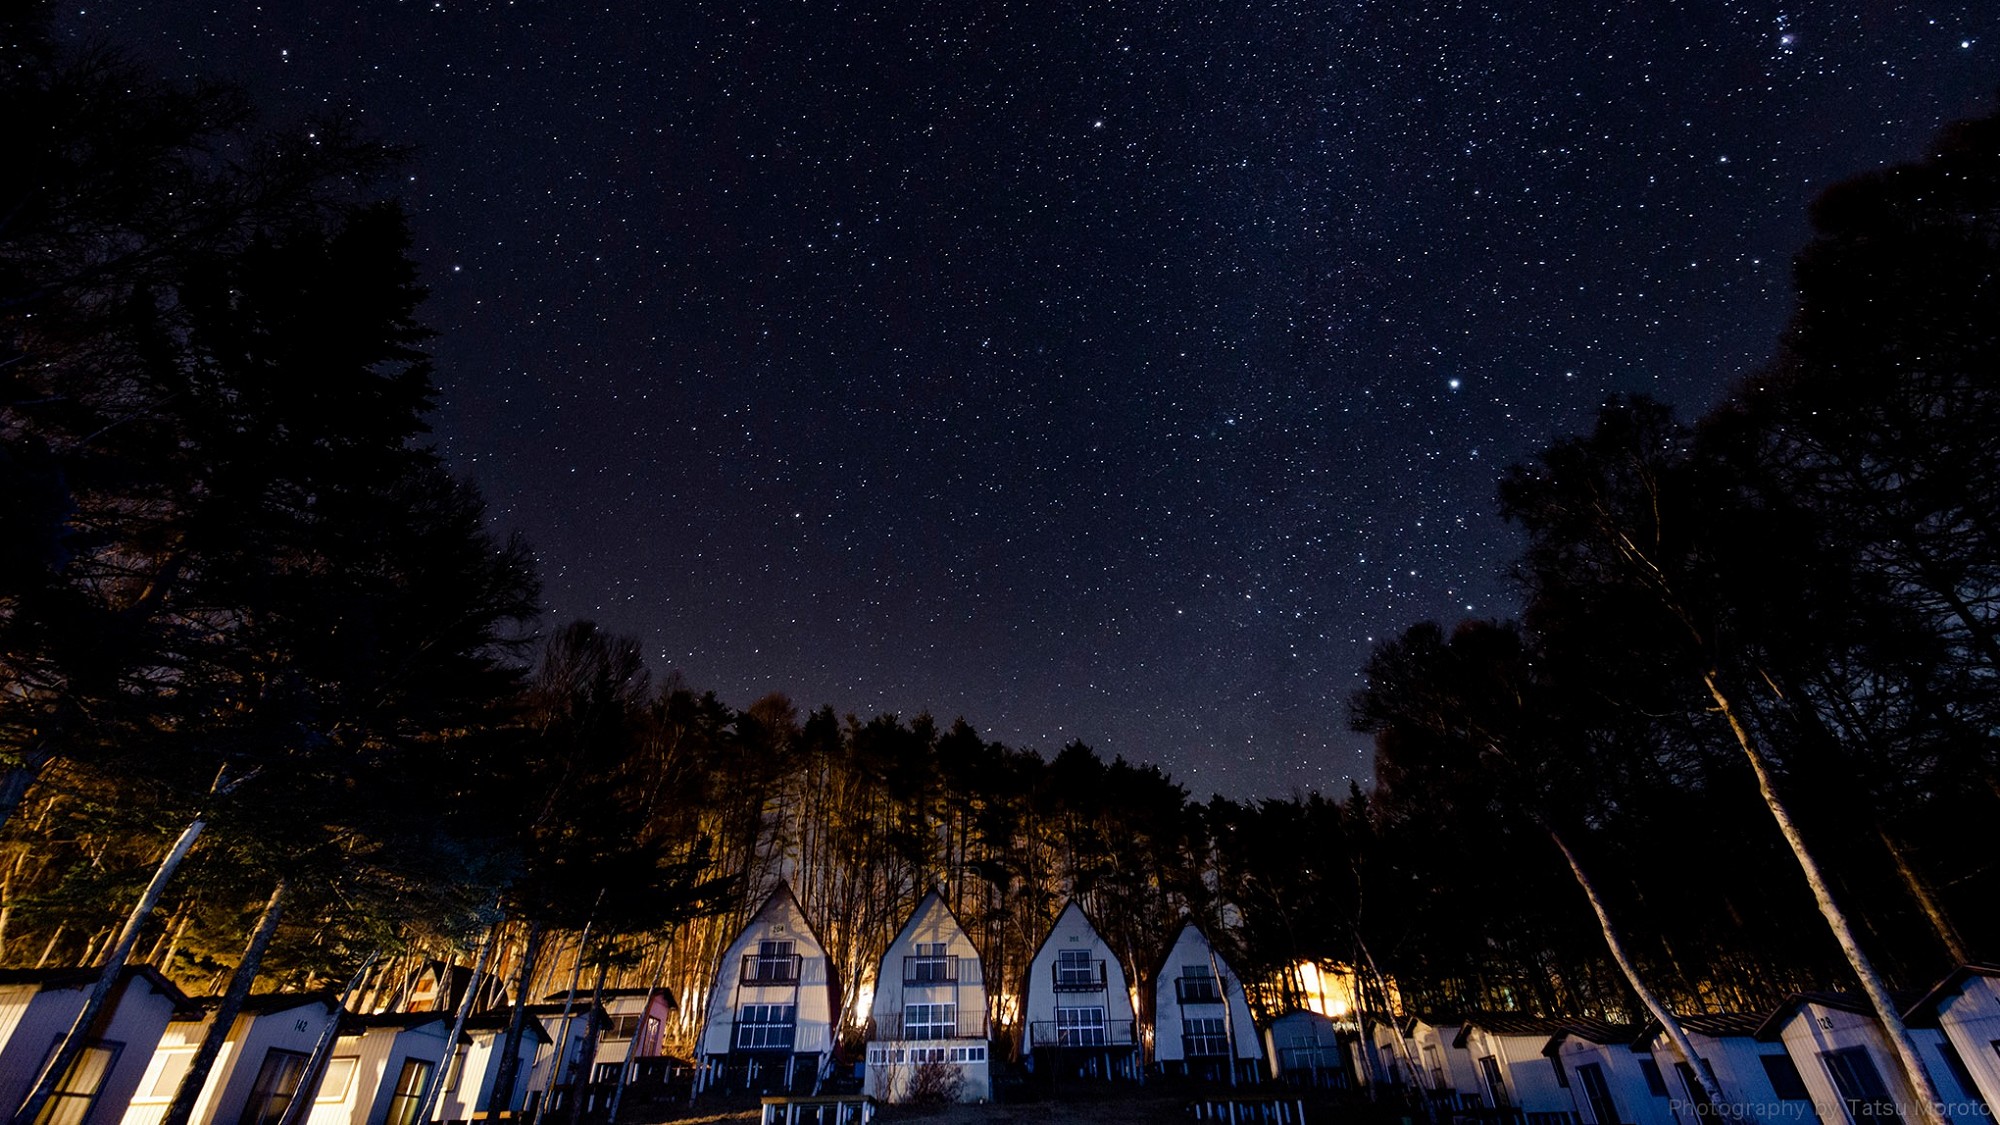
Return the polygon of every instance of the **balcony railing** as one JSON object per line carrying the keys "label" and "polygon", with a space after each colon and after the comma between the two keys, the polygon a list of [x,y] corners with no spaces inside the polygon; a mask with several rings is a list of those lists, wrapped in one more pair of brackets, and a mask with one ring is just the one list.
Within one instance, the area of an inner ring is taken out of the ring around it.
{"label": "balcony railing", "polygon": [[1223,1058],[1229,1055],[1229,1041],[1226,1035],[1195,1034],[1182,1036],[1183,1057],[1187,1059]]}
{"label": "balcony railing", "polygon": [[1111,1020],[1102,1025],[1058,1026],[1054,1021],[1034,1022],[1029,1025],[1029,1040],[1031,1049],[1047,1047],[1126,1047],[1137,1045],[1136,1026],[1134,1021]]}
{"label": "balcony railing", "polygon": [[1184,976],[1175,979],[1176,998],[1181,1004],[1194,1003],[1220,1003],[1223,999],[1219,983],[1214,977],[1204,976],[1192,977]]}
{"label": "balcony railing", "polygon": [[950,955],[937,957],[909,956],[904,957],[903,984],[951,983],[958,981],[959,956]]}
{"label": "balcony railing", "polygon": [[1058,992],[1079,992],[1106,991],[1106,962],[1100,958],[1085,962],[1055,963],[1052,967],[1053,989]]}
{"label": "balcony railing", "polygon": [[766,956],[755,954],[744,955],[741,982],[745,984],[790,984],[799,982],[803,955]]}
{"label": "balcony railing", "polygon": [[951,1039],[988,1039],[988,1022],[982,1013],[961,1011],[950,1025],[930,1022],[912,1024],[906,1027],[901,1016],[893,1014],[869,1020],[868,1039],[872,1041],[921,1041]]}

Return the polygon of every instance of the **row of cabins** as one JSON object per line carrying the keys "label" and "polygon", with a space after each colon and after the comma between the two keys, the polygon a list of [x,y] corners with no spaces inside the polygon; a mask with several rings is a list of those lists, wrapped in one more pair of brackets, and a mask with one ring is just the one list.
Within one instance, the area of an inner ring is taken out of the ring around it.
{"label": "row of cabins", "polygon": [[[468,1018],[455,1044],[447,1045],[454,1022],[450,968],[437,964],[418,976],[445,985],[438,1002],[409,1011],[360,1014],[344,1011],[329,994],[270,994],[249,997],[231,1029],[189,1118],[198,1125],[414,1125],[423,1091],[443,1066],[432,1121],[471,1121],[489,1109],[511,1012],[504,1008]],[[59,1085],[36,1125],[160,1125],[213,1019],[213,1001],[192,1000],[150,967],[125,969],[98,1019],[90,1044]],[[659,1040],[673,1001],[662,989],[600,992],[601,1005],[530,1004],[518,1054],[516,1089],[506,1109],[515,1115],[536,1109],[556,1086],[558,1049],[574,1074],[590,1051],[600,1072],[641,1060],[660,1063]],[[10,1111],[23,1102],[56,1045],[78,1015],[98,970],[0,970],[0,1100]],[[328,1035],[332,1039],[316,1083],[308,1080],[307,1067]],[[312,1101],[293,1108],[303,1088]]]}
{"label": "row of cabins", "polygon": [[[1862,1125],[1921,1120],[1920,1105],[1874,1012],[1859,995],[1802,992],[1770,1012],[1697,1015],[1681,1019],[1698,1058],[1681,1060],[1657,1021],[1634,1027],[1587,1019],[1544,1019],[1505,1012],[1368,1023],[1355,1046],[1354,1077],[1421,1091],[1439,1119],[1503,1120],[1532,1125],[1709,1125],[1712,1117],[1763,1125]],[[1962,965],[1925,995],[1900,997],[1898,1003],[1947,1120],[1955,1125],[1991,1124],[2000,1092],[2000,965]],[[1724,1097],[1722,1106],[1711,1106],[1702,1093],[1693,1066],[1705,1067]]]}
{"label": "row of cabins", "polygon": [[[839,1004],[830,960],[789,887],[778,887],[727,952],[707,1006],[698,1059],[705,1084],[818,1089],[833,1074]],[[919,1089],[977,1102],[992,1097],[992,1008],[978,951],[940,895],[927,894],[888,947],[876,976],[862,1073],[865,1093],[885,1101],[901,1101]],[[1081,909],[1072,902],[1063,910],[1030,963],[1016,1051],[1032,1071],[1135,1079],[1147,1061],[1132,994],[1120,963]],[[1163,1069],[1256,1076],[1265,1056],[1240,984],[1196,926],[1184,927],[1157,978],[1151,1059]]]}

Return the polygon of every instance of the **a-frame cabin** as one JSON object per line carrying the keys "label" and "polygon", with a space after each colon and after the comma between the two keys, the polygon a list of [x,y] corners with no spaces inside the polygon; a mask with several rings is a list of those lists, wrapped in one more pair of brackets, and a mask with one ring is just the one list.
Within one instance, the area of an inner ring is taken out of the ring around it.
{"label": "a-frame cabin", "polygon": [[1140,1044],[1131,994],[1120,962],[1080,907],[1073,901],[1067,904],[1034,956],[1029,968],[1022,1055],[1037,1074],[1136,1079],[1140,1077]]}
{"label": "a-frame cabin", "polygon": [[950,1093],[960,1102],[982,1102],[991,1098],[986,990],[980,954],[942,897],[933,891],[925,896],[884,954],[876,980],[871,1010],[864,1090],[869,1095],[892,1104],[918,1094]]}
{"label": "a-frame cabin", "polygon": [[707,1005],[698,1054],[703,1088],[809,1091],[815,1089],[828,1071],[836,1039],[837,985],[829,956],[788,884],[781,881],[723,955]]}
{"label": "a-frame cabin", "polygon": [[1154,1025],[1154,1058],[1164,1072],[1231,1081],[1255,1082],[1261,1077],[1263,1049],[1241,982],[1199,928],[1191,923],[1184,926],[1163,964],[1155,982]]}

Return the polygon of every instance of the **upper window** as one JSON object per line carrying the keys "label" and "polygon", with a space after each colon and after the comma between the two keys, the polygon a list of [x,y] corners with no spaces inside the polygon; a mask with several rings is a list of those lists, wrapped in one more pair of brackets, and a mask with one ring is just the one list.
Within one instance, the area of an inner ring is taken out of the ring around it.
{"label": "upper window", "polygon": [[[89,1115],[122,1049],[122,1044],[95,1040],[83,1049],[58,1083],[37,1119],[37,1125],[80,1125]],[[51,1053],[61,1044],[59,1040]]]}
{"label": "upper window", "polygon": [[1221,997],[1219,985],[1211,967],[1206,964],[1184,965],[1177,983],[1179,999],[1183,1002],[1219,1001]]}

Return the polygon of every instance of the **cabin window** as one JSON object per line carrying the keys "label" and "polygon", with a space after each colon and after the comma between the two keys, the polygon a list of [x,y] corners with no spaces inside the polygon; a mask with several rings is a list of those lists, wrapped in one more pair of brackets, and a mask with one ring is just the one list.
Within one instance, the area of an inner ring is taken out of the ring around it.
{"label": "cabin window", "polygon": [[455,1092],[461,1087],[469,1049],[462,1045],[455,1048],[452,1054],[444,1087],[446,1092]]}
{"label": "cabin window", "polygon": [[82,1050],[57,1084],[36,1121],[36,1125],[79,1125],[88,1118],[124,1044],[94,1040]]}
{"label": "cabin window", "polygon": [[1657,1097],[1669,1097],[1669,1092],[1662,1073],[1656,1061],[1650,1058],[1640,1058],[1639,1064],[1649,1092]]}
{"label": "cabin window", "polygon": [[359,1060],[356,1056],[330,1058],[316,1098],[316,1102],[338,1102],[345,1099],[357,1069]]}
{"label": "cabin window", "polygon": [[1803,1101],[1810,1100],[1810,1094],[1790,1055],[1784,1053],[1760,1054],[1759,1059],[1778,1099]]}
{"label": "cabin window", "polygon": [[798,980],[800,960],[795,951],[794,941],[760,941],[757,953],[745,956],[743,983],[790,983]]}
{"label": "cabin window", "polygon": [[[1434,1090],[1446,1090],[1448,1085],[1438,1046],[1426,1045],[1423,1049],[1426,1063],[1430,1071]],[[1567,1087],[1567,1077],[1563,1072],[1559,1060],[1556,1060],[1559,1084]]]}
{"label": "cabin window", "polygon": [[947,953],[947,943],[914,943],[914,954],[906,959],[905,983],[922,983],[949,982],[955,980],[955,959]]}
{"label": "cabin window", "polygon": [[308,1058],[304,1053],[273,1048],[267,1052],[258,1072],[240,1120],[241,1125],[274,1125],[281,1120],[298,1089]]}
{"label": "cabin window", "polygon": [[903,1021],[903,1038],[911,1040],[932,1040],[954,1038],[956,1034],[956,1003],[913,1003],[905,1005]]}
{"label": "cabin window", "polygon": [[1687,1062],[1675,1062],[1675,1068],[1687,1097],[1692,1102],[1698,1105],[1705,1101],[1705,1096],[1695,1071]]}
{"label": "cabin window", "polygon": [[1850,1118],[1858,1125],[1898,1119],[1898,1109],[1865,1046],[1822,1052],[1820,1057]]}
{"label": "cabin window", "polygon": [[1592,1063],[1576,1067],[1576,1078],[1583,1088],[1595,1125],[1618,1125],[1618,1111],[1600,1064]]}
{"label": "cabin window", "polygon": [[1962,1098],[1976,1107],[1971,1115],[1975,1117],[1990,1117],[1978,1091],[1977,1086],[1963,1060],[1950,1041],[1946,1039],[1938,1042],[1939,1053],[1960,1091]]}
{"label": "cabin window", "polygon": [[1055,965],[1055,983],[1058,988],[1095,988],[1101,980],[1098,970],[1100,963],[1092,959],[1088,950],[1060,950]]}
{"label": "cabin window", "polygon": [[641,1016],[637,1014],[612,1016],[604,1035],[605,1039],[632,1039],[640,1026]]}
{"label": "cabin window", "polygon": [[420,1059],[410,1058],[404,1061],[388,1105],[384,1125],[414,1125],[423,1091],[434,1065]]}
{"label": "cabin window", "polygon": [[1106,1042],[1105,1008],[1101,1006],[1083,1007],[1057,1007],[1054,1011],[1058,1046],[1103,1046]]}
{"label": "cabin window", "polygon": [[177,1091],[180,1083],[190,1068],[196,1051],[191,1050],[167,1052],[160,1055],[160,1068],[143,1097],[150,1100],[170,1100]]}
{"label": "cabin window", "polygon": [[737,1029],[737,1048],[747,1050],[784,1049],[789,1050],[793,1046],[795,1007],[788,1004],[747,1004],[741,1009]]}
{"label": "cabin window", "polygon": [[1229,1042],[1225,1019],[1218,1017],[1197,1017],[1184,1020],[1184,1056],[1190,1058],[1225,1057],[1229,1052]]}
{"label": "cabin window", "polygon": [[1481,1071],[1495,1108],[1504,1108],[1512,1105],[1496,1056],[1483,1056],[1479,1061]]}
{"label": "cabin window", "polygon": [[1179,1000],[1184,1003],[1191,1002],[1213,1002],[1222,999],[1217,980],[1209,965],[1185,965],[1177,982]]}

